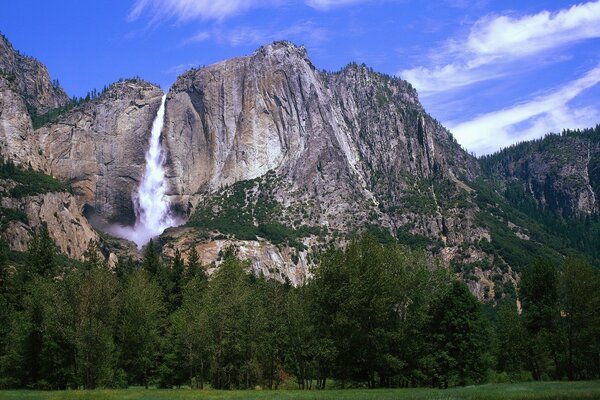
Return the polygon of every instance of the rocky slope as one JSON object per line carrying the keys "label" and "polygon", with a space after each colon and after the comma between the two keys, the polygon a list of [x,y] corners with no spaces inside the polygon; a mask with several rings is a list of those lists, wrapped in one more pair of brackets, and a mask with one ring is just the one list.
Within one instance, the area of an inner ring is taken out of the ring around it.
{"label": "rocky slope", "polygon": [[559,135],[549,135],[542,139],[519,144],[482,159],[483,164],[489,173],[495,177],[505,187],[515,183],[534,199],[539,207],[564,217],[582,217],[600,214],[600,126],[594,129],[579,131],[566,131]]}
{"label": "rocky slope", "polygon": [[82,260],[90,240],[98,241],[98,236],[81,212],[73,196],[68,193],[54,192],[20,198],[0,197],[0,207],[21,213],[24,218],[19,220],[9,220],[3,228],[9,233],[6,237],[10,249],[16,251],[26,251],[34,230],[44,224],[48,227],[51,236],[61,253],[73,259]]}
{"label": "rocky slope", "polygon": [[45,161],[39,154],[39,146],[31,124],[31,114],[43,114],[54,108],[66,105],[69,101],[68,97],[56,82],[52,83],[48,72],[45,66],[34,58],[25,56],[16,51],[4,36],[0,35],[0,155],[5,159],[10,159],[14,162],[25,166],[30,165],[36,169],[45,169]]}

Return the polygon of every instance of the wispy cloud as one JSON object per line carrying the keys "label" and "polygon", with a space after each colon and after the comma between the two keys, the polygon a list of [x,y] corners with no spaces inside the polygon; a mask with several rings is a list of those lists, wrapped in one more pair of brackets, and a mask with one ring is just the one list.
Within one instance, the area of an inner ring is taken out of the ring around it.
{"label": "wispy cloud", "polygon": [[[290,0],[136,0],[132,8],[127,17],[127,21],[134,21],[138,19],[147,12],[149,14],[151,23],[157,23],[161,21],[174,19],[181,22],[187,22],[193,20],[221,20],[256,8],[280,6],[290,3]],[[304,3],[308,6],[321,11],[325,11],[344,6],[348,6],[362,3],[373,2],[373,0],[305,0]]]}
{"label": "wispy cloud", "polygon": [[283,0],[136,0],[128,16],[128,21],[134,21],[141,17],[145,12],[149,12],[152,22],[157,22],[164,20],[175,19],[182,22],[199,19],[204,20],[220,20],[251,9],[259,7],[266,7],[281,4]]}
{"label": "wispy cloud", "polygon": [[311,7],[316,9],[326,11],[335,8],[363,3],[372,2],[372,0],[306,0],[306,4]]}
{"label": "wispy cloud", "polygon": [[176,65],[173,66],[167,69],[162,71],[163,74],[170,75],[179,75],[188,70],[196,67],[201,63],[197,62],[191,62],[189,63],[184,63]]}
{"label": "wispy cloud", "polygon": [[184,40],[182,44],[188,44],[212,39],[219,43],[232,46],[249,45],[260,45],[279,40],[297,40],[303,43],[319,44],[327,40],[330,32],[311,21],[303,21],[284,28],[272,27],[265,27],[241,26],[230,29],[215,28],[209,31],[202,31],[191,37]]}
{"label": "wispy cloud", "polygon": [[212,38],[214,34],[210,31],[200,31],[194,35],[183,40],[181,44],[184,45],[192,43],[197,43],[206,41]]}
{"label": "wispy cloud", "polygon": [[487,154],[517,141],[527,140],[540,137],[550,132],[559,132],[566,128],[581,128],[595,125],[600,119],[600,110],[596,107],[573,107],[568,104],[586,90],[591,88],[600,83],[600,64],[581,77],[547,94],[538,96],[531,100],[511,107],[481,115],[467,122],[448,124],[459,142],[466,148],[480,154]]}
{"label": "wispy cloud", "polygon": [[600,0],[572,6],[554,13],[547,11],[515,18],[505,15],[489,15],[478,20],[471,28],[467,36],[450,40],[441,48],[435,49],[428,58],[428,64],[401,71],[400,75],[411,83],[424,95],[440,92],[445,92],[468,86],[478,82],[499,78],[515,73],[514,63],[542,53],[584,40],[600,37]]}

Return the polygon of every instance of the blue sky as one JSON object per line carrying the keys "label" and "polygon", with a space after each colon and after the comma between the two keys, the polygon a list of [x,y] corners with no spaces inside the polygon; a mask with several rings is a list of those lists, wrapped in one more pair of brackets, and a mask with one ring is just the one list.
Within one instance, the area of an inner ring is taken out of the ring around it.
{"label": "blue sky", "polygon": [[191,67],[210,64],[227,58],[248,54],[263,44],[282,39],[305,45],[314,64],[321,69],[336,71],[351,61],[364,62],[378,71],[403,77],[417,87],[422,102],[430,114],[449,127],[464,147],[478,154],[484,154],[516,142],[569,128],[593,126],[600,120],[600,2],[540,1],[439,0],[435,1],[387,0],[107,0],[90,1],[72,0],[53,1],[20,0],[3,3],[0,18],[0,29],[19,50],[44,62],[70,95],[82,96],[93,88],[99,89],[122,77],[138,75],[167,89],[179,73]]}

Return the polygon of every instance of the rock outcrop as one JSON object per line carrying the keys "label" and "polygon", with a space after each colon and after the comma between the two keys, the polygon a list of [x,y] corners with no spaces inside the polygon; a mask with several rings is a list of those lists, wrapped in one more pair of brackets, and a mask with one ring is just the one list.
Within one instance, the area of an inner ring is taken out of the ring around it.
{"label": "rock outcrop", "polygon": [[43,224],[47,225],[49,233],[62,254],[74,259],[82,260],[90,240],[97,241],[98,236],[81,212],[74,198],[71,194],[63,192],[53,192],[19,198],[0,197],[0,207],[7,209],[16,210],[24,214],[26,221],[13,220],[5,228],[8,233],[6,238],[11,249],[17,251],[26,251],[35,229],[39,228]]}
{"label": "rock outcrop", "polygon": [[[398,78],[379,74],[363,65],[351,64],[337,73],[321,72],[312,65],[304,48],[278,41],[251,54],[187,72],[180,76],[167,94],[165,121],[162,138],[167,157],[168,193],[176,210],[189,217],[188,226],[166,230],[159,241],[166,256],[196,248],[210,269],[218,267],[223,250],[234,244],[255,273],[300,284],[323,250],[332,245],[343,246],[355,234],[369,230],[383,241],[396,239],[408,245],[425,248],[460,276],[480,299],[499,297],[513,289],[519,277],[514,255],[544,251],[544,240],[556,242],[556,236],[515,210],[502,192],[515,182],[532,195],[539,206],[562,216],[594,216],[599,214],[600,164],[598,132],[591,136],[575,134],[511,149],[479,161],[463,150],[448,131],[425,112],[412,85]],[[113,84],[97,98],[62,109],[64,113],[34,132],[30,116],[66,104],[67,98],[40,63],[15,52],[7,41],[0,41],[0,87],[0,156],[42,170],[71,185],[73,194],[51,193],[25,198],[2,198],[2,207],[20,211],[29,222],[11,220],[12,248],[24,250],[32,229],[43,222],[52,225],[57,243],[64,253],[77,259],[95,234],[80,212],[91,210],[105,223],[132,224],[135,216],[132,196],[142,176],[151,127],[163,94],[159,87],[137,79]],[[107,237],[103,242],[104,249],[124,257],[135,251],[133,244]],[[550,249],[553,255],[561,258],[563,247]]]}
{"label": "rock outcrop", "polygon": [[33,132],[30,115],[29,115],[26,104],[22,96],[19,92],[16,82],[0,75],[0,156],[4,159],[11,160],[16,164],[21,165],[25,167],[30,166],[35,169],[40,170],[45,170],[46,166],[46,162],[40,154],[39,144],[36,136]]}
{"label": "rock outcrop", "polygon": [[[333,242],[342,244],[350,236],[367,229],[391,238],[399,234],[418,237],[445,248],[445,261],[448,265],[458,253],[468,253],[481,239],[489,239],[489,232],[475,222],[478,210],[470,183],[482,173],[477,160],[462,149],[447,130],[425,112],[410,84],[397,78],[376,73],[365,66],[351,64],[337,73],[320,72],[312,65],[304,48],[285,42],[277,42],[261,48],[250,56],[237,58],[187,72],[179,77],[168,93],[163,138],[168,154],[169,178],[173,199],[193,216],[190,225],[199,228],[195,243],[189,230],[185,235],[185,247],[194,246],[201,250],[220,248],[226,243],[245,249],[255,271],[270,271],[277,257],[280,270],[289,273],[288,279],[298,282],[299,271],[306,273],[309,265],[317,259],[319,250]],[[296,232],[298,236],[294,245],[278,243],[279,254],[265,251],[265,241],[278,239],[281,231]],[[206,231],[218,231],[226,234],[226,239],[216,239]],[[245,226],[237,232],[229,226]],[[252,234],[252,224],[259,230]]]}
{"label": "rock outcrop", "polygon": [[51,81],[47,68],[40,62],[34,58],[23,55],[13,48],[13,47],[3,35],[0,35],[0,76],[2,76],[10,81],[14,82],[18,92],[29,107],[38,114],[43,114],[52,109],[66,105],[69,101],[68,96],[60,86],[57,81]]}

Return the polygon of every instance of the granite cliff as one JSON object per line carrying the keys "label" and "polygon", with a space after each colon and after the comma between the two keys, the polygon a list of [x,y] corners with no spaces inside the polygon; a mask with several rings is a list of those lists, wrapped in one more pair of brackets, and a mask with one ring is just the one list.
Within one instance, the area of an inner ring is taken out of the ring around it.
{"label": "granite cliff", "polygon": [[[303,48],[284,41],[261,47],[251,55],[188,71],[180,76],[167,93],[162,143],[166,154],[168,194],[175,211],[188,221],[184,226],[167,230],[159,240],[164,255],[172,256],[176,248],[186,253],[194,246],[207,266],[216,267],[226,246],[235,245],[257,273],[300,284],[322,251],[330,245],[342,246],[357,233],[370,232],[383,241],[397,241],[436,255],[443,266],[453,269],[480,299],[499,298],[515,289],[519,269],[537,255],[562,256],[589,251],[575,244],[563,246],[560,234],[512,201],[508,189],[516,184],[531,194],[537,206],[560,218],[598,215],[598,131],[587,138],[565,135],[552,140],[553,146],[510,149],[480,161],[463,150],[450,133],[424,110],[413,87],[406,81],[375,72],[364,65],[351,64],[337,72],[318,71]],[[131,224],[134,217],[132,195],[142,177],[150,129],[163,93],[159,87],[138,79],[116,82],[96,98],[66,107],[68,99],[39,62],[20,55],[6,43],[0,48],[12,62],[3,61],[0,77],[0,155],[17,163],[49,174],[70,187],[70,192],[19,199],[10,198],[10,182],[6,182],[2,206],[28,213],[27,222],[14,222],[5,230],[11,237],[45,222],[60,231],[55,238],[63,253],[79,258],[88,239],[101,240],[107,256],[112,250],[125,256],[133,247],[112,237],[100,239],[82,214],[98,216],[97,230],[109,223]],[[60,109],[55,118],[34,130],[32,120],[37,114]],[[25,250],[28,235],[9,241],[14,250]]]}

